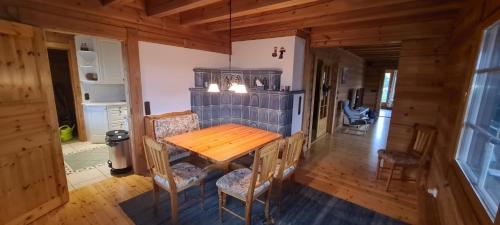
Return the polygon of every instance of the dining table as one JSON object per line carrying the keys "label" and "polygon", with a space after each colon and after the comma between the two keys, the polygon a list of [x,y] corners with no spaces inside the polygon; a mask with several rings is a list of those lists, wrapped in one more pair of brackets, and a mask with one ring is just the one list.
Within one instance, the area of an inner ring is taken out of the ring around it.
{"label": "dining table", "polygon": [[220,169],[227,173],[231,162],[260,148],[271,142],[281,138],[280,134],[252,127],[236,124],[226,124],[181,134],[164,138],[165,143],[186,150],[214,163],[204,169],[211,170]]}

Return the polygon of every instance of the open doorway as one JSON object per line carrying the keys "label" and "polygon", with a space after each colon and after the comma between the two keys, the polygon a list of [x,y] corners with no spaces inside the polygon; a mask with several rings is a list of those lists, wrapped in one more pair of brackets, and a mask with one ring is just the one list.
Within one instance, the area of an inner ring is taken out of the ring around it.
{"label": "open doorway", "polygon": [[388,109],[388,110],[392,109],[394,98],[395,89],[397,77],[397,70],[386,70],[384,74],[383,83],[381,93],[381,98],[380,100],[382,109]]}
{"label": "open doorway", "polygon": [[50,65],[53,88],[57,114],[60,129],[69,131],[63,133],[61,139],[67,140],[78,139],[78,132],[76,118],[75,101],[73,95],[73,91],[71,83],[69,59],[67,50],[55,49],[48,49],[48,53]]}
{"label": "open doorway", "polygon": [[78,36],[53,32],[46,32],[47,41],[46,42],[53,87],[54,97],[60,130],[60,140],[62,148],[68,186],[70,190],[79,188],[111,177],[108,161],[110,157],[110,147],[105,142],[106,132],[110,130],[128,130],[128,105],[126,98],[124,72],[122,58],[121,41],[102,39],[96,37]]}

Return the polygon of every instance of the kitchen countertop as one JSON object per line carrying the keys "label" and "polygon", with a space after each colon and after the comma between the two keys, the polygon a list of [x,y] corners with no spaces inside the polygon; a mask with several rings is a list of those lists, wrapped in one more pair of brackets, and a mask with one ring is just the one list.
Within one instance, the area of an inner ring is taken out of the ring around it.
{"label": "kitchen countertop", "polygon": [[122,105],[128,105],[128,103],[126,102],[83,102],[82,105],[87,106],[105,106]]}

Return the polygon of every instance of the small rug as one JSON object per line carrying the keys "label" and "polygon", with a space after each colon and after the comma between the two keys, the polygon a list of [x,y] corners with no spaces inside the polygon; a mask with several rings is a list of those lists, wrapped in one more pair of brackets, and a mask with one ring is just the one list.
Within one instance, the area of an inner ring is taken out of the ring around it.
{"label": "small rug", "polygon": [[[336,225],[403,225],[404,223],[367,209],[304,186],[287,182],[282,201],[282,209],[279,215],[275,206],[275,201],[271,200],[271,214],[275,224],[280,225],[321,225],[325,224]],[[187,199],[185,201],[182,193],[178,196],[179,206],[179,224],[190,225],[207,225],[220,224],[218,215],[218,198],[215,183],[219,175],[210,174],[205,189],[205,210],[201,209],[200,202],[195,199],[199,197],[199,187],[193,187],[187,191]],[[149,225],[170,224],[170,202],[168,193],[162,189],[160,196],[160,205],[158,215],[154,215],[153,198],[152,191],[144,193],[136,197],[119,204],[122,209],[136,225]],[[264,214],[263,205],[254,201],[252,213],[252,225],[260,225],[264,224]],[[228,207],[244,217],[244,207],[241,202],[228,196]],[[224,215],[224,223],[221,225],[242,225],[245,223],[227,212]]]}
{"label": "small rug", "polygon": [[97,166],[105,165],[109,158],[109,151],[107,145],[97,147],[83,150],[78,152],[66,154],[64,156],[64,160],[65,164],[66,174],[76,173],[84,170],[93,168]]}

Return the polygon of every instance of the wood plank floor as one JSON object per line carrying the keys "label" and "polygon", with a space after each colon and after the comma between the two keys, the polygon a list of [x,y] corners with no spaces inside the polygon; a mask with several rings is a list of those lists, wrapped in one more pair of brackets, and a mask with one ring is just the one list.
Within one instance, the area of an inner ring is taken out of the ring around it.
{"label": "wood plank floor", "polygon": [[385,192],[385,173],[383,173],[382,179],[376,180],[377,149],[385,148],[387,135],[390,119],[385,117],[380,117],[376,125],[372,127],[366,136],[359,136],[344,134],[340,132],[322,137],[313,144],[310,155],[298,170],[295,177],[296,181],[321,191],[399,220],[412,224],[417,224],[418,217],[417,206],[416,185],[412,182],[393,181],[389,192]]}
{"label": "wood plank floor", "polygon": [[74,190],[70,192],[70,199],[68,203],[36,221],[32,224],[37,225],[78,225],[82,224],[89,225],[93,225],[134,224],[121,209],[118,204],[152,189],[150,178],[136,175],[132,175],[124,177],[113,177],[97,183]]}

